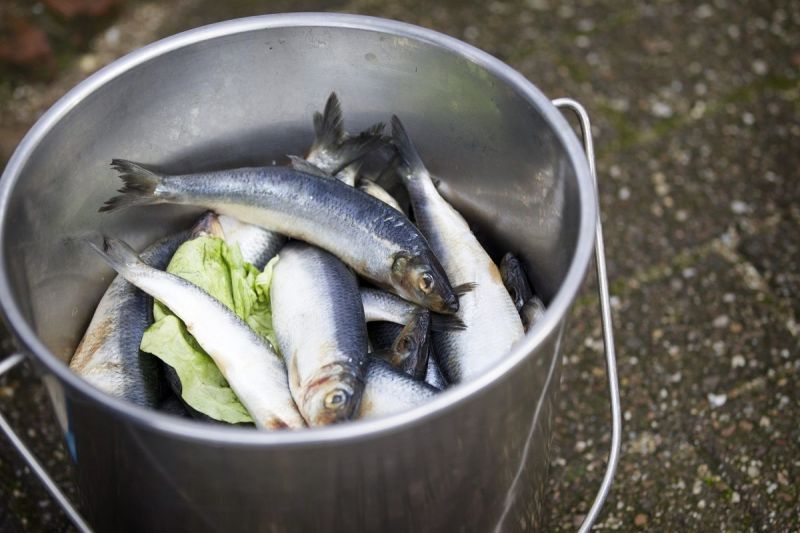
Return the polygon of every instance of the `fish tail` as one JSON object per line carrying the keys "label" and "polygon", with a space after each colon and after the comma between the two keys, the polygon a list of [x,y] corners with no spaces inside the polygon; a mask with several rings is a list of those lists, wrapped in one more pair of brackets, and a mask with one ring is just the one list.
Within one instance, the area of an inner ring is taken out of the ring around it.
{"label": "fish tail", "polygon": [[397,116],[393,115],[391,120],[392,128],[392,139],[400,155],[400,163],[397,168],[405,179],[413,179],[422,175],[428,175],[427,170],[415,146],[409,137],[403,125]]}
{"label": "fish tail", "polygon": [[332,148],[338,145],[344,137],[343,120],[341,106],[340,102],[336,93],[332,92],[326,102],[325,108],[322,114],[318,113],[314,113],[315,145]]}
{"label": "fish tail", "polygon": [[156,195],[156,188],[164,180],[162,176],[136,163],[121,159],[113,159],[111,165],[118,173],[123,182],[123,186],[117,191],[123,194],[111,198],[98,210],[101,212],[114,211],[137,205],[156,204],[159,200]]}
{"label": "fish tail", "polygon": [[327,178],[332,178],[332,176],[319,167],[300,157],[295,155],[288,155],[290,162],[290,166],[295,170],[316,176]]}
{"label": "fish tail", "polygon": [[441,332],[450,331],[456,331],[465,330],[466,326],[462,320],[456,315],[447,315],[435,313],[431,313],[430,318],[431,316],[430,329],[433,331]]}
{"label": "fish tail", "polygon": [[311,151],[323,149],[336,155],[336,166],[330,174],[334,175],[350,164],[362,158],[369,153],[383,146],[386,142],[382,135],[384,124],[379,122],[356,136],[349,137],[344,130],[341,104],[336,93],[332,92],[328,99],[323,113],[314,113],[315,140]]}
{"label": "fish tail", "polygon": [[86,241],[114,270],[121,273],[130,270],[131,267],[143,264],[136,251],[123,241],[103,235],[102,246],[96,244],[90,240]]}

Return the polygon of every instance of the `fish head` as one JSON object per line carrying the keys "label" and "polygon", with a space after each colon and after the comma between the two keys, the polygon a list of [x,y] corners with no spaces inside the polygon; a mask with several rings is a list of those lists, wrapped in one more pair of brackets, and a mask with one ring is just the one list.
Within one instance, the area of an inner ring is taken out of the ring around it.
{"label": "fish head", "polygon": [[400,296],[433,311],[445,314],[455,314],[459,308],[458,296],[453,289],[443,268],[436,257],[431,252],[424,252],[414,255],[401,252],[395,255],[392,267],[392,274],[396,290]]}
{"label": "fish head", "polygon": [[420,351],[426,348],[426,342],[428,338],[428,334],[430,322],[430,312],[426,309],[420,309],[414,313],[412,318],[402,330],[393,344],[393,351],[400,360],[405,361],[418,357]]}
{"label": "fish head", "polygon": [[339,364],[334,363],[321,368],[308,383],[303,399],[304,407],[303,411],[310,426],[328,425],[348,420],[353,416],[360,401],[363,388],[363,378],[351,369]]}

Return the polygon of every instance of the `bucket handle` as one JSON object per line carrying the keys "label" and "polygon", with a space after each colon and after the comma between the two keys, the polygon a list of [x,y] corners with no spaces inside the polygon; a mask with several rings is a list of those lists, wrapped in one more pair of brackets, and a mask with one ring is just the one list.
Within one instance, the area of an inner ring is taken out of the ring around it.
{"label": "bucket handle", "polygon": [[579,529],[579,533],[586,533],[592,528],[609,493],[618,464],[620,451],[622,424],[613,327],[606,266],[604,243],[601,223],[599,195],[590,119],[586,110],[579,102],[569,98],[559,98],[552,101],[553,105],[562,110],[567,109],[573,112],[579,120],[583,144],[593,182],[597,204],[597,216],[595,242],[595,262],[605,351],[612,424],[611,442],[607,466],[603,479],[594,501]]}
{"label": "bucket handle", "polygon": [[[91,529],[87,523],[43,467],[9,424],[5,417],[0,412],[0,428],[31,470],[39,479],[46,489],[56,501],[77,529],[83,533],[91,533]],[[14,353],[0,362],[0,378],[24,360],[24,356],[18,353]]]}

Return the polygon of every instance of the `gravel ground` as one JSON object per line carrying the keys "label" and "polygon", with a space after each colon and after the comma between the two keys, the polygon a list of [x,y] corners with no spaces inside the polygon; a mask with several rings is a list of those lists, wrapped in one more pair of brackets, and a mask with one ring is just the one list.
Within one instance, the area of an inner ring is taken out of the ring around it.
{"label": "gravel ground", "polygon": [[[334,10],[396,18],[436,29],[477,45],[518,69],[551,97],[572,96],[585,104],[593,118],[617,339],[625,426],[622,458],[616,480],[596,528],[701,531],[788,531],[800,528],[797,481],[800,477],[800,401],[797,396],[800,298],[800,152],[797,148],[800,137],[800,5],[796,2],[640,2],[530,0],[523,2],[449,2],[432,6],[416,1],[281,1],[277,2],[182,0],[169,4],[131,2],[108,29],[97,34],[87,52],[65,65],[52,82],[21,84],[0,100],[0,159],[5,160],[38,115],[81,78],[123,53],[170,33],[217,20],[273,11]],[[565,348],[560,413],[557,419],[544,521],[548,531],[574,530],[589,507],[603,473],[610,435],[600,325],[591,279],[577,303]],[[75,497],[72,474],[41,387],[25,365],[0,382],[0,407],[71,496]],[[68,524],[4,440],[0,440],[0,531],[67,530]]]}

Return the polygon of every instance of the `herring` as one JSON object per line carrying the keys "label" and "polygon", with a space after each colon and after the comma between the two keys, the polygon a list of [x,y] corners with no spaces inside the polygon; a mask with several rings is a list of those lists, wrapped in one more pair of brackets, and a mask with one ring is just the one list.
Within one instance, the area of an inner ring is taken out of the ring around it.
{"label": "herring", "polygon": [[418,381],[395,369],[389,364],[377,358],[369,357],[367,362],[366,375],[366,381],[361,402],[356,418],[372,418],[401,412],[425,403],[435,396],[439,391],[422,381]]}
{"label": "herring", "polygon": [[533,292],[529,281],[520,260],[513,254],[509,252],[502,258],[499,269],[502,280],[504,285],[508,291],[518,311],[521,311],[526,302],[533,297]]}
{"label": "herring", "polygon": [[[71,370],[108,394],[141,406],[152,407],[156,405],[159,390],[158,361],[148,354],[140,352],[140,343],[144,332],[152,321],[152,298],[127,281],[123,276],[117,276],[111,283],[98,304],[90,323],[69,364]],[[165,268],[176,249],[188,238],[189,232],[185,231],[163,238],[146,248],[141,257],[144,262],[157,269]]]}
{"label": "herring", "polygon": [[408,300],[438,312],[453,314],[459,309],[458,296],[426,239],[407,218],[384,203],[363,192],[332,179],[315,176],[286,167],[248,168],[188,175],[161,175],[130,161],[115,159],[111,165],[119,171],[124,184],[120,195],[109,199],[100,211],[112,211],[136,205],[167,203],[203,206],[214,211],[315,245],[332,253],[363,276]]}
{"label": "herring", "polygon": [[287,366],[291,393],[302,415],[310,426],[326,425],[344,421],[352,417],[360,402],[364,385],[363,369],[367,352],[367,335],[364,315],[355,274],[332,254],[302,242],[292,241],[282,249],[274,269],[270,292],[274,327],[279,347]]}
{"label": "herring", "polygon": [[361,164],[357,162],[362,156],[384,144],[381,134],[384,128],[384,123],[378,123],[357,135],[353,136],[344,131],[343,124],[343,119],[340,101],[336,93],[332,91],[327,100],[323,113],[315,112],[313,118],[315,139],[305,158],[307,162],[350,186],[354,186]]}
{"label": "herring", "polygon": [[392,137],[403,161],[398,169],[409,193],[417,225],[426,236],[452,283],[461,288],[460,305],[457,315],[466,324],[466,329],[433,332],[434,348],[445,376],[450,383],[459,383],[479,375],[507,354],[511,347],[523,334],[521,319],[510,296],[504,286],[497,267],[480,244],[461,215],[438,193],[430,175],[399,119],[395,115],[392,119]]}
{"label": "herring", "polygon": [[265,266],[278,252],[286,242],[286,237],[280,234],[272,232],[251,224],[244,223],[232,217],[218,214],[217,218],[221,232],[213,234],[223,239],[230,245],[238,244],[244,261],[250,263],[259,270],[263,270]]}
{"label": "herring", "polygon": [[448,384],[440,369],[436,360],[436,356],[433,350],[433,345],[431,342],[429,346],[428,364],[426,370],[424,381],[429,385],[437,389],[442,390],[447,388]]}
{"label": "herring", "polygon": [[431,313],[425,309],[419,309],[397,335],[388,349],[376,350],[372,355],[388,362],[395,368],[409,375],[415,379],[420,380],[424,378],[428,362],[429,347],[430,343],[429,336],[429,329]]}
{"label": "herring", "polygon": [[397,210],[398,212],[403,213],[403,211],[396,199],[392,196],[382,187],[375,182],[367,178],[362,177],[358,179],[356,184],[357,188],[378,199]]}
{"label": "herring", "polygon": [[113,269],[128,281],[158,300],[178,316],[198,343],[212,358],[259,428],[265,429],[298,428],[305,425],[288,390],[286,370],[283,363],[268,344],[223,304],[196,286],[179,277],[147,266],[128,245],[121,241],[105,237],[102,247],[89,243]]}
{"label": "herring", "polygon": [[520,311],[520,313],[525,332],[526,332],[542,318],[546,309],[542,300],[536,296],[532,296],[525,304]]}
{"label": "herring", "polygon": [[[362,287],[359,291],[366,321],[371,322],[384,321],[402,325],[408,324],[414,317],[420,307],[391,293],[377,289]],[[432,313],[430,320],[431,328],[437,330],[464,329],[464,324],[457,316]]]}

